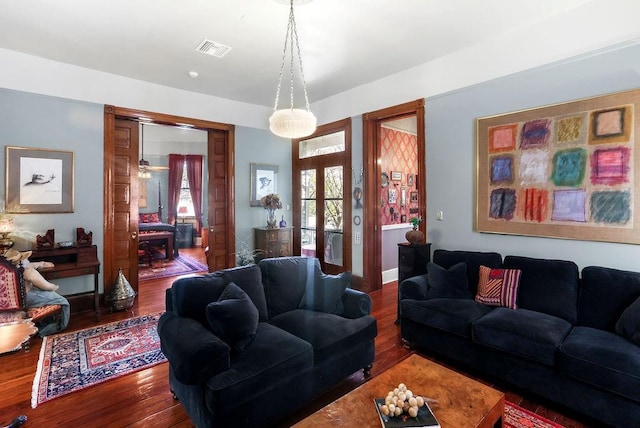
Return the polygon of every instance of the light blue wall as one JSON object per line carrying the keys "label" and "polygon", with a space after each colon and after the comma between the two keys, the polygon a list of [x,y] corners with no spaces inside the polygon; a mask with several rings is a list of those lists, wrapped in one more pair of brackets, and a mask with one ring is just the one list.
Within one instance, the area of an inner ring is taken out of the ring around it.
{"label": "light blue wall", "polygon": [[[634,46],[607,53],[596,54],[570,62],[551,65],[468,88],[426,100],[426,141],[428,237],[434,248],[498,251],[504,255],[511,254],[535,257],[545,257],[574,260],[579,266],[600,265],[630,270],[640,270],[640,247],[636,245],[566,240],[478,233],[473,231],[474,206],[475,122],[477,118],[631,89],[640,88],[640,46]],[[435,213],[440,210],[444,212],[444,221],[435,221]]]}
{"label": "light blue wall", "polygon": [[[10,90],[0,89],[0,141],[3,146],[13,146],[70,151],[74,152],[75,176],[74,196],[75,208],[73,213],[43,214],[13,214],[16,231],[11,236],[15,243],[14,248],[21,250],[31,249],[35,244],[36,235],[42,235],[49,229],[54,229],[56,242],[74,240],[77,226],[93,232],[93,242],[98,248],[98,256],[102,261],[103,231],[103,105],[80,102]],[[60,287],[59,292],[66,295],[93,290],[93,276],[86,276],[55,281]],[[4,208],[5,192],[4,173],[0,199]],[[5,169],[5,149],[0,154],[0,167]]]}
{"label": "light blue wall", "polygon": [[292,226],[292,211],[287,209],[292,203],[291,148],[290,141],[276,136],[266,129],[260,129],[236,126],[235,131],[235,196],[236,248],[244,242],[250,248],[254,248],[253,227],[266,227],[266,211],[261,207],[250,207],[250,163],[278,165],[277,191],[283,203],[283,209],[277,211],[278,222],[283,215],[288,225]]}

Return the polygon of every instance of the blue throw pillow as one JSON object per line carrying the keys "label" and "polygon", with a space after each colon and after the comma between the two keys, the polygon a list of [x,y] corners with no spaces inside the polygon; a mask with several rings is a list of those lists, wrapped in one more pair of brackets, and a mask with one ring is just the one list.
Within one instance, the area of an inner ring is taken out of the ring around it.
{"label": "blue throw pillow", "polygon": [[640,297],[638,297],[630,306],[625,309],[615,325],[615,330],[617,334],[626,338],[640,346]]}
{"label": "blue throw pillow", "polygon": [[259,314],[258,310],[246,293],[239,287],[235,283],[231,282],[224,289],[218,301],[209,303],[206,309],[207,319],[213,333],[228,344],[234,351],[239,352],[243,351],[253,340],[255,336],[259,320]]}
{"label": "blue throw pillow", "polygon": [[313,284],[308,284],[303,301],[303,308],[321,312],[339,315],[343,314],[344,308],[342,301],[342,297],[346,289],[350,286],[352,275],[350,272],[344,272],[337,275],[331,275],[320,273],[320,275],[316,275]]}
{"label": "blue throw pillow", "polygon": [[465,262],[456,263],[448,269],[446,269],[432,262],[428,262],[427,267],[428,275],[427,273],[429,287],[427,293],[427,299],[442,298],[473,298],[469,288],[467,276],[467,267]]}

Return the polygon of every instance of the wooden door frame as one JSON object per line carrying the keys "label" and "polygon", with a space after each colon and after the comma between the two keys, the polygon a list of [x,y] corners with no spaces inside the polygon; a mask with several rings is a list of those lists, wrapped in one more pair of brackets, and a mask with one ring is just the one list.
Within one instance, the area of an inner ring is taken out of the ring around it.
{"label": "wooden door frame", "polygon": [[[352,201],[351,195],[352,191],[352,130],[351,117],[337,121],[318,126],[315,132],[309,136],[299,139],[292,140],[292,169],[293,219],[293,254],[301,254],[301,230],[300,225],[295,226],[301,216],[301,205],[299,196],[301,195],[301,178],[295,171],[315,167],[318,163],[323,167],[330,164],[335,166],[337,158],[344,162],[338,163],[343,168],[343,202],[343,264],[339,271],[352,271]],[[330,134],[344,130],[345,136],[345,151],[337,153],[316,156],[312,158],[299,159],[299,142]],[[316,240],[320,242],[322,249],[324,246],[324,236],[316,235]],[[327,267],[322,266],[326,273],[339,273],[337,272],[326,272]]]}
{"label": "wooden door frame", "polygon": [[[227,220],[228,266],[235,266],[235,205],[235,175],[234,168],[235,162],[234,125],[220,123],[204,120],[171,115],[109,105],[105,105],[104,110],[104,200],[103,212],[104,224],[103,273],[104,296],[108,293],[116,278],[117,272],[114,272],[113,253],[114,211],[113,207],[115,155],[115,125],[116,119],[150,122],[174,127],[188,126],[193,129],[202,130],[209,132],[213,130],[223,130],[228,132],[229,150],[227,154],[226,173],[229,180],[226,190],[229,203],[227,207]],[[137,198],[136,194],[129,197]]]}
{"label": "wooden door frame", "polygon": [[380,222],[380,205],[381,167],[378,161],[381,155],[381,145],[379,140],[381,125],[382,123],[393,119],[415,114],[417,122],[418,166],[418,179],[422,181],[418,184],[420,214],[424,220],[419,227],[426,235],[426,176],[425,117],[425,99],[419,99],[414,101],[363,114],[363,157],[365,165],[364,182],[364,194],[363,231],[374,231],[363,233],[362,247],[366,249],[363,254],[363,274],[362,289],[367,292],[382,289],[381,271],[382,267],[382,231],[378,226]]}

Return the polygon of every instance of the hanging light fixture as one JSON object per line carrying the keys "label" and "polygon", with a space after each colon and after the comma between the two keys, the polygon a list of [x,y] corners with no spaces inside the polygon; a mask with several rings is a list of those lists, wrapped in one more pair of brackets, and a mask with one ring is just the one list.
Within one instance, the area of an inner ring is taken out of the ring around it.
{"label": "hanging light fixture", "polygon": [[[316,118],[310,110],[299,45],[293,6],[294,0],[290,0],[290,10],[286,36],[284,46],[281,66],[274,106],[274,111],[269,119],[270,129],[275,135],[286,138],[301,138],[312,134],[316,128]],[[278,106],[285,62],[288,46],[290,51],[290,108],[282,109],[278,110]],[[306,105],[306,109],[300,109],[294,108],[294,43],[295,45],[299,64],[300,76],[302,83]]]}
{"label": "hanging light fixture", "polygon": [[141,123],[141,157],[139,161],[139,169],[138,174],[139,178],[143,178],[146,179],[151,177],[150,170],[150,166],[149,162],[144,159],[144,123]]}

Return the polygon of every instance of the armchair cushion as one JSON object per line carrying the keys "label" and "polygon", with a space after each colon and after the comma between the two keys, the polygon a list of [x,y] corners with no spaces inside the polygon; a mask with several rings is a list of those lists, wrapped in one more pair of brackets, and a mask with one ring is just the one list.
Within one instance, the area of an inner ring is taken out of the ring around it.
{"label": "armchair cushion", "polygon": [[615,330],[617,334],[628,339],[629,340],[640,346],[640,296],[630,306],[626,308],[616,323]]}
{"label": "armchair cushion", "polygon": [[431,299],[436,298],[472,298],[469,288],[467,277],[467,266],[465,262],[457,263],[447,269],[428,261],[427,266],[428,285],[427,298]]}
{"label": "armchair cushion", "polygon": [[190,385],[200,384],[212,376],[227,370],[230,366],[230,346],[217,337],[196,320],[184,317],[180,317],[171,312],[165,312],[158,321],[158,334],[161,339],[161,350],[168,359],[174,374],[180,382]]}
{"label": "armchair cushion", "polygon": [[206,310],[207,318],[212,331],[217,336],[229,344],[234,351],[239,352],[243,351],[246,346],[252,342],[255,336],[259,318],[258,310],[245,292],[234,283],[230,282],[225,288],[217,302],[208,303]]}
{"label": "armchair cushion", "polygon": [[313,281],[307,283],[306,289],[301,308],[333,314],[342,314],[344,310],[342,300],[342,296],[351,282],[351,272],[344,272],[337,275],[328,275],[318,271]]}

